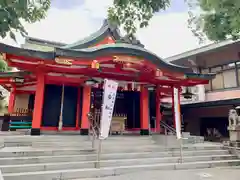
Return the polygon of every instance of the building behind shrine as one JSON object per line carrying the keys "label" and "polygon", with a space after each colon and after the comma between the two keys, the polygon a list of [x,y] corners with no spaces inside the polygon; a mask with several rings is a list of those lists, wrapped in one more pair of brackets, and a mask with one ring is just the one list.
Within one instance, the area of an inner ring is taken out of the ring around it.
{"label": "building behind shrine", "polygon": [[240,105],[240,53],[239,49],[240,45],[240,41],[232,41],[228,40],[218,43],[212,44],[174,56],[164,59],[167,61],[179,65],[192,67],[196,71],[202,73],[216,73],[216,77],[209,82],[209,84],[199,88],[192,88],[192,93],[197,94],[190,99],[183,101],[181,107],[185,124],[186,130],[196,135],[204,135],[206,128],[217,128],[223,136],[228,136],[227,125],[228,127],[228,114],[230,109]]}

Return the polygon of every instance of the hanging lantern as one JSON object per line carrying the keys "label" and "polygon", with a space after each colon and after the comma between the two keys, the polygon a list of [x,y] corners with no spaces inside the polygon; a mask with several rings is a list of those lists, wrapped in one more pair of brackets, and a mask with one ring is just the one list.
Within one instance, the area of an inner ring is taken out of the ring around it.
{"label": "hanging lantern", "polygon": [[126,83],[124,86],[124,90],[127,91],[128,89],[128,85]]}
{"label": "hanging lantern", "polygon": [[94,79],[89,79],[85,81],[85,84],[88,86],[93,86],[99,82]]}
{"label": "hanging lantern", "polygon": [[141,86],[139,84],[137,87],[137,91],[141,91]]}
{"label": "hanging lantern", "polygon": [[155,73],[156,76],[159,77],[163,76],[163,72],[159,69],[157,69]]}
{"label": "hanging lantern", "polygon": [[132,84],[131,90],[134,91],[135,89],[135,83],[133,81]]}
{"label": "hanging lantern", "polygon": [[100,65],[97,60],[93,60],[92,65],[91,63],[91,68],[95,69],[99,69],[100,67]]}
{"label": "hanging lantern", "polygon": [[183,94],[182,92],[182,96],[186,99],[191,99],[192,97],[193,96],[194,96],[193,92],[192,94],[190,88],[188,87],[186,87],[186,90]]}

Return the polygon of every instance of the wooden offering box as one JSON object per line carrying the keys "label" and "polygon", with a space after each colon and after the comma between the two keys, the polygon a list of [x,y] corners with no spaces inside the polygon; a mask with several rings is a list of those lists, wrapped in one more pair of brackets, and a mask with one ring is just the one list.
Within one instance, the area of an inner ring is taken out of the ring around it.
{"label": "wooden offering box", "polygon": [[115,114],[112,118],[111,126],[110,131],[111,135],[113,133],[120,134],[118,133],[122,134],[123,134],[123,133],[125,130],[125,122],[127,118],[128,117],[123,114],[117,114],[117,115]]}

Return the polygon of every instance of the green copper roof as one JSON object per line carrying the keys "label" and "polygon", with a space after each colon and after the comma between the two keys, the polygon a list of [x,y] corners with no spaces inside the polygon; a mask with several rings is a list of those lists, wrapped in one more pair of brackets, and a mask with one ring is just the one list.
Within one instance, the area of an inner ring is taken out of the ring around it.
{"label": "green copper roof", "polygon": [[110,25],[110,23],[106,20],[104,20],[103,26],[97,31],[89,36],[83,39],[72,44],[69,44],[62,47],[62,48],[71,49],[77,49],[88,48],[88,47],[93,45],[99,42],[105,38],[110,35],[112,37],[116,40],[120,39],[120,33],[119,29],[115,26]]}
{"label": "green copper roof", "polygon": [[144,47],[144,46],[140,41],[135,38],[132,40],[127,36],[122,37],[120,33],[120,31],[117,26],[111,25],[108,20],[104,20],[104,22],[101,28],[97,31],[93,33],[87,37],[74,43],[70,44],[66,44],[58,42],[44,40],[36,38],[30,37],[26,37],[26,42],[34,43],[40,45],[55,47],[60,47],[66,49],[83,49],[91,47],[95,45],[103,40],[107,37],[111,37],[118,43],[125,43],[134,44],[139,46]]}
{"label": "green copper roof", "polygon": [[216,74],[212,73],[205,74],[195,73],[186,73],[185,76],[187,78],[193,78],[200,79],[204,78],[205,79],[210,80],[214,78],[215,78]]}
{"label": "green copper roof", "polygon": [[[200,74],[194,73],[192,69],[188,67],[179,66],[165,61],[159,57],[155,54],[149,51],[144,48],[137,45],[121,43],[111,44],[107,44],[99,46],[95,46],[90,48],[78,48],[79,46],[74,47],[76,48],[68,48],[56,47],[49,51],[45,52],[38,50],[32,50],[15,47],[0,43],[0,52],[4,53],[13,54],[19,56],[23,56],[33,58],[41,59],[45,61],[55,61],[55,57],[63,57],[77,59],[81,60],[82,59],[87,60],[87,59],[91,61],[100,57],[107,56],[122,55],[138,57],[155,65],[157,68],[171,72],[181,73],[185,74],[185,78],[195,78],[204,79],[208,80],[214,78],[215,75],[211,74]],[[9,72],[14,74],[18,73],[19,76],[21,72]],[[2,76],[6,75],[8,74],[2,74]]]}
{"label": "green copper roof", "polygon": [[192,72],[192,69],[190,68],[177,65],[167,62],[166,62],[155,54],[139,46],[129,44],[119,43],[117,44],[109,44],[83,49],[70,49],[56,48],[55,52],[57,57],[58,56],[72,57],[81,58],[87,58],[92,59],[95,57],[107,55],[127,55],[139,57],[151,62],[157,66],[159,68],[163,68],[178,72],[183,72],[181,73],[188,72]]}
{"label": "green copper roof", "polygon": [[0,77],[6,78],[17,77],[24,77],[26,75],[32,74],[30,72],[24,71],[16,71],[14,72],[0,72]]}

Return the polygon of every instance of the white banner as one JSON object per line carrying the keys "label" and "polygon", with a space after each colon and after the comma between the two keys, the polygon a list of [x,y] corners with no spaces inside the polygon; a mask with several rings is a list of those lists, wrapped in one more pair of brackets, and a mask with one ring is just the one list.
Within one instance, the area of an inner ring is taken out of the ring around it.
{"label": "white banner", "polygon": [[101,116],[100,130],[100,134],[99,139],[105,139],[108,137],[113,114],[114,106],[115,103],[118,86],[118,84],[116,81],[105,79],[104,82],[104,89],[103,100]]}
{"label": "white banner", "polygon": [[179,89],[177,88],[173,88],[174,93],[173,91],[174,98],[173,96],[174,102],[173,101],[174,105],[174,117],[176,128],[176,133],[177,139],[180,139],[181,137],[181,121],[180,108],[180,104],[179,99],[180,101],[179,93]]}

